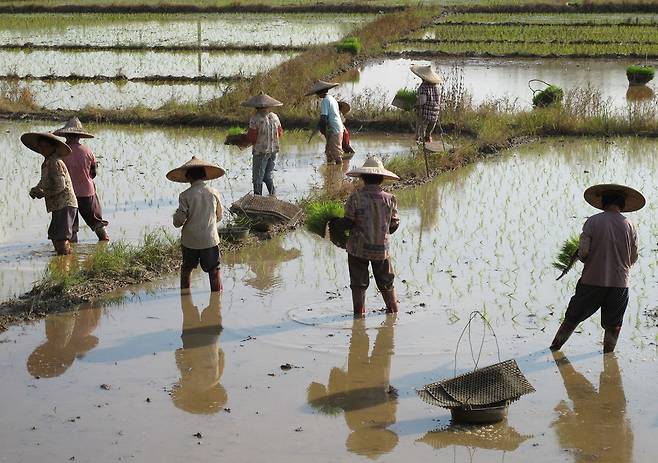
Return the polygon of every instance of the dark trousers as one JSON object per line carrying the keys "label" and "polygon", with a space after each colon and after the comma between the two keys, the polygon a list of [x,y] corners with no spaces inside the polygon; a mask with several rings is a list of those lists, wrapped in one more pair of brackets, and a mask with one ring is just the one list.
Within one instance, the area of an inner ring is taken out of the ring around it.
{"label": "dark trousers", "polygon": [[572,323],[577,325],[591,316],[600,308],[601,310],[601,324],[604,329],[611,329],[615,327],[621,327],[623,322],[623,317],[628,304],[629,296],[628,288],[603,287],[583,284],[579,281],[576,287],[576,291],[570,302],[565,315],[565,321]]}
{"label": "dark trousers", "polygon": [[210,272],[220,266],[220,255],[219,246],[215,246],[210,248],[200,249],[193,249],[182,246],[182,269],[191,270],[195,268],[200,264],[203,271],[206,272]]}
{"label": "dark trousers", "polygon": [[348,254],[348,263],[350,279],[350,287],[356,289],[358,288],[367,289],[369,285],[369,265],[372,266],[373,275],[378,288],[381,291],[392,290],[395,276],[389,258],[381,261],[364,259]]}
{"label": "dark trousers", "polygon": [[73,224],[73,234],[76,238],[79,230],[79,216],[81,216],[87,225],[94,231],[100,228],[107,226],[109,222],[108,222],[102,218],[102,210],[97,195],[86,197],[77,197],[78,205],[78,212],[75,216]]}
{"label": "dark trousers", "polygon": [[48,231],[48,239],[55,241],[64,241],[71,240],[74,234],[73,231],[73,225],[78,209],[74,207],[68,207],[68,206],[58,210],[52,211],[52,216]]}

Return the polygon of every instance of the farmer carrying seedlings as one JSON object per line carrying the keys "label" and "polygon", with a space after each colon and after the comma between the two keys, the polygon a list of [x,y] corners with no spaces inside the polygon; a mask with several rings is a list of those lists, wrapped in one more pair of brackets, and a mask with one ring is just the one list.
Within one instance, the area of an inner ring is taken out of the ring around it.
{"label": "farmer carrying seedlings", "polygon": [[601,308],[601,324],[604,329],[603,349],[604,353],[613,352],[621,329],[623,318],[628,302],[629,272],[631,267],[637,260],[637,234],[634,224],[620,213],[636,211],[645,206],[645,198],[637,191],[626,186],[611,184],[603,184],[590,187],[584,193],[585,200],[594,207],[604,211],[591,217],[584,224],[580,238],[578,257],[585,264],[574,295],[571,299],[563,322],[559,328],[551,345],[551,350],[559,350],[568,339],[580,322],[585,320]]}
{"label": "farmer carrying seedlings", "polygon": [[21,136],[21,142],[28,148],[40,154],[45,158],[41,166],[41,179],[35,187],[31,188],[29,193],[32,198],[44,198],[47,212],[53,214],[48,231],[48,237],[53,243],[57,255],[67,255],[71,253],[70,241],[73,235],[73,227],[78,205],[69,173],[62,159],[71,154],[70,148],[64,143],[50,133],[26,133]]}
{"label": "farmer carrying seedlings", "polygon": [[324,135],[326,141],[325,152],[327,164],[333,164],[342,165],[344,125],[342,121],[341,114],[337,100],[332,96],[328,94],[329,90],[339,85],[338,83],[331,83],[319,80],[315,82],[309,91],[304,96],[315,95],[322,100],[320,114],[320,119],[316,130]]}
{"label": "farmer carrying seedlings", "polygon": [[80,138],[94,138],[94,136],[84,130],[78,118],[74,117],[67,122],[65,126],[52,133],[55,135],[66,138],[66,143],[71,150],[71,155],[63,158],[70,175],[78,204],[78,213],[76,213],[73,225],[73,235],[70,242],[76,243],[78,239],[77,234],[79,230],[79,216],[81,215],[86,224],[94,231],[100,241],[108,241],[109,237],[105,227],[109,224],[102,216],[102,209],[96,191],[94,180],[96,176],[96,157],[89,147],[80,143]]}
{"label": "farmer carrying seedlings", "polygon": [[191,273],[200,263],[202,270],[208,273],[212,292],[223,290],[219,268],[220,263],[219,238],[217,227],[217,223],[222,217],[223,208],[218,191],[206,185],[205,181],[215,179],[224,175],[225,170],[214,164],[192,157],[190,161],[167,173],[166,178],[172,181],[191,184],[190,188],[182,192],[179,196],[179,206],[173,216],[173,226],[182,228],[181,238],[182,252],[181,279],[181,293],[189,293]]}
{"label": "farmer carrying seedlings", "polygon": [[350,195],[345,205],[345,218],[350,221],[352,226],[347,244],[348,262],[352,295],[354,316],[365,316],[365,297],[369,282],[368,266],[371,265],[376,284],[382,294],[388,313],[398,312],[398,307],[394,285],[394,274],[389,252],[389,235],[395,232],[400,225],[395,196],[382,190],[381,185],[384,179],[400,179],[397,175],[385,169],[380,159],[376,157],[369,157],[362,167],[349,171],[346,175],[353,177],[361,177],[365,185]]}
{"label": "farmer carrying seedlings", "polygon": [[432,134],[439,118],[440,110],[440,91],[438,85],[442,83],[443,79],[439,74],[434,71],[430,65],[412,65],[409,70],[422,79],[422,81],[417,90],[417,95],[416,108],[417,112],[416,141],[420,143],[432,141]]}
{"label": "farmer carrying seedlings", "polygon": [[282,106],[281,102],[262,92],[240,104],[243,106],[255,108],[255,113],[249,121],[249,129],[245,138],[246,146],[253,145],[252,177],[254,194],[262,196],[262,185],[265,184],[270,195],[275,195],[275,187],[273,181],[273,174],[276,158],[280,148],[279,141],[283,131],[279,118],[275,113],[271,112],[271,108]]}

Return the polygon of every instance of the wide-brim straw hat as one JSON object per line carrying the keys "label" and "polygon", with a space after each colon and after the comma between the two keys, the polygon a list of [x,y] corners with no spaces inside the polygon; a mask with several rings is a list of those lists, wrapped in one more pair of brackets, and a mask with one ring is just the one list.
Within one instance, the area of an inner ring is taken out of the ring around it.
{"label": "wide-brim straw hat", "polygon": [[190,160],[179,167],[172,170],[166,174],[166,178],[171,181],[182,183],[189,183],[190,181],[186,176],[186,172],[190,169],[200,167],[205,169],[205,176],[201,180],[210,180],[218,178],[224,175],[225,173],[224,169],[216,165],[206,161],[204,161],[193,156]]}
{"label": "wide-brim straw hat", "polygon": [[60,136],[64,137],[68,135],[73,135],[77,136],[81,138],[94,138],[94,135],[89,133],[84,130],[81,122],[77,117],[73,117],[61,128],[53,132],[54,135]]}
{"label": "wide-brim straw hat", "polygon": [[433,84],[441,84],[444,80],[441,75],[437,73],[433,70],[431,65],[411,65],[410,68],[411,72],[412,72],[423,80]]}
{"label": "wide-brim straw hat", "polygon": [[248,107],[259,108],[257,109],[283,106],[283,103],[268,95],[262,92],[260,94],[252,97],[245,101],[241,103],[241,106]]}
{"label": "wide-brim straw hat", "polygon": [[603,196],[612,193],[617,193],[623,195],[625,198],[625,208],[620,212],[633,212],[643,208],[646,203],[646,200],[640,192],[627,186],[615,184],[600,184],[589,187],[584,193],[584,199],[595,208],[603,210]]}
{"label": "wide-brim straw hat", "polygon": [[339,101],[338,104],[339,110],[342,114],[346,114],[350,112],[351,111],[351,107],[350,104],[344,101]]}
{"label": "wide-brim straw hat", "polygon": [[28,148],[33,151],[42,154],[39,150],[38,144],[40,140],[47,139],[55,143],[56,149],[56,154],[61,157],[68,156],[71,152],[70,147],[51,133],[44,133],[30,132],[22,134],[20,138],[22,143]]}
{"label": "wide-brim straw hat", "polygon": [[309,96],[327,90],[334,88],[340,85],[339,83],[334,83],[318,80],[313,84],[311,88],[304,96]]}
{"label": "wide-brim straw hat", "polygon": [[399,177],[394,173],[384,168],[383,164],[380,158],[374,156],[368,158],[365,162],[362,167],[355,168],[346,173],[347,176],[356,177],[363,175],[380,175],[388,179],[399,180]]}

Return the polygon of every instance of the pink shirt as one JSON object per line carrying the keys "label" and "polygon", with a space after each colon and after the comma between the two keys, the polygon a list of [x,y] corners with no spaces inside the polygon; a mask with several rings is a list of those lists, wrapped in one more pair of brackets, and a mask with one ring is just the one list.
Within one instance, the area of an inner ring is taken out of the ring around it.
{"label": "pink shirt", "polygon": [[72,151],[70,155],[61,158],[65,163],[70,175],[76,197],[90,197],[96,194],[95,186],[90,171],[91,167],[96,165],[96,159],[91,149],[85,145],[78,143],[73,143],[69,145]]}
{"label": "pink shirt", "polygon": [[581,278],[583,284],[606,287],[612,287],[625,288],[629,286],[629,274],[630,268],[637,260],[637,232],[632,222],[621,214],[616,212],[607,211],[592,216],[585,222],[580,238],[579,256],[584,262],[584,267]]}

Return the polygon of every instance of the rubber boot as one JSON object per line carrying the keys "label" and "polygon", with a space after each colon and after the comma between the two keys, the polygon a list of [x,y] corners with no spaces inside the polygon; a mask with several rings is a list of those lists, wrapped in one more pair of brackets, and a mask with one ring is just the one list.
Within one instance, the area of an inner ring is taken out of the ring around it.
{"label": "rubber boot", "polygon": [[100,227],[95,230],[95,232],[100,242],[101,241],[109,241],[110,239],[105,227]]}
{"label": "rubber boot", "polygon": [[71,253],[71,249],[70,242],[67,240],[62,240],[58,241],[53,241],[54,247],[57,254],[58,255],[70,255]]}
{"label": "rubber boot", "polygon": [[182,267],[181,269],[180,280],[181,294],[185,294],[189,293],[190,288],[191,284],[191,277],[192,269]]}
{"label": "rubber boot", "polygon": [[393,289],[381,291],[382,296],[384,300],[386,307],[386,313],[398,313],[398,305],[395,288],[391,288]]}
{"label": "rubber boot", "polygon": [[605,329],[603,343],[603,353],[609,353],[614,352],[617,343],[621,328],[621,326],[616,326],[616,327]]}
{"label": "rubber boot", "polygon": [[365,316],[365,308],[366,288],[352,288],[352,296],[354,316],[356,318]]}
{"label": "rubber boot", "polygon": [[223,292],[223,286],[220,272],[219,268],[215,268],[209,272],[209,277],[211,292]]}
{"label": "rubber boot", "polygon": [[551,344],[550,349],[554,351],[560,349],[569,338],[578,325],[565,321],[563,321],[558,330]]}

